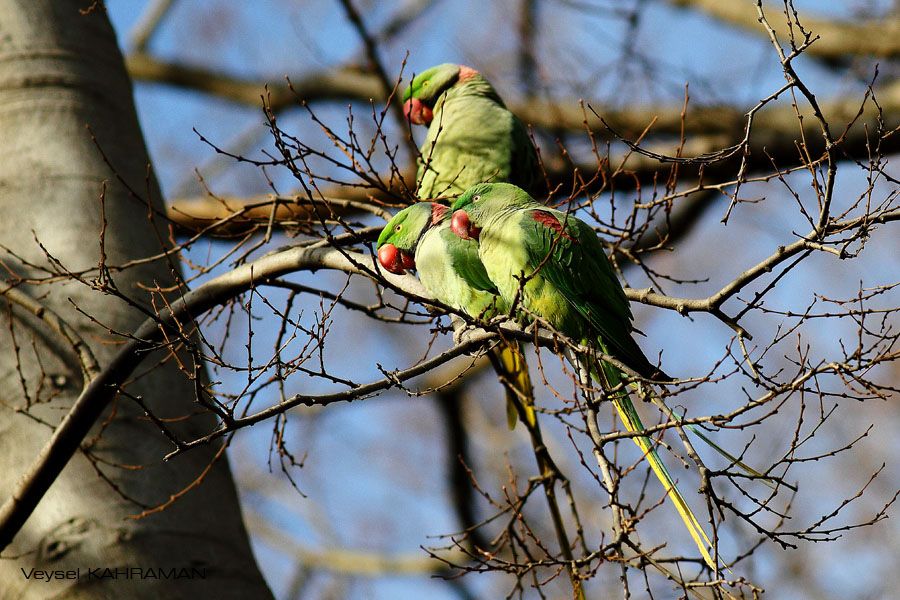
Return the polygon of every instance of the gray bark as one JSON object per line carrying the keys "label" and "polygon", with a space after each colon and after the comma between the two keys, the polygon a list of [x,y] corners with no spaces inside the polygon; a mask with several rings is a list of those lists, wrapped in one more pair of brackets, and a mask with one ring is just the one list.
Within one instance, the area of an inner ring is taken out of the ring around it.
{"label": "gray bark", "polygon": [[[154,177],[147,178],[148,159],[132,102],[132,91],[111,26],[102,8],[80,15],[90,0],[0,0],[0,244],[14,253],[0,248],[0,277],[14,283],[18,277],[41,277],[41,271],[26,264],[49,265],[36,239],[70,271],[95,268],[100,255],[101,189],[105,181],[106,259],[110,265],[157,254],[168,235],[165,224],[150,222],[146,205],[117,180],[117,175],[158,210],[162,205]],[[116,412],[91,451],[107,463],[98,465],[114,486],[100,477],[84,454],[77,452],[0,560],[0,598],[271,598],[252,555],[227,460],[217,461],[200,485],[162,512],[137,520],[127,518],[142,511],[125,497],[153,506],[161,503],[196,479],[213,458],[215,447],[201,447],[164,464],[161,457],[173,448],[133,400],[120,396],[103,417]],[[0,298],[0,502],[6,500],[82,387],[83,379],[73,351],[42,323]],[[63,317],[88,344],[102,367],[110,361],[122,339],[110,332],[133,332],[144,316],[124,301],[65,278],[55,283],[23,284],[17,287]],[[161,352],[143,363],[154,368],[126,387],[164,418],[194,413],[192,382]],[[146,307],[152,299],[144,287],[173,282],[173,267],[165,260],[111,274],[118,289]],[[198,569],[206,579],[90,578],[88,568]],[[172,426],[190,438],[212,427],[209,417],[193,417]],[[81,579],[26,579],[31,569],[65,571],[81,568]],[[108,167],[86,128],[88,124],[113,168]],[[112,465],[144,465],[140,471]],[[74,307],[104,323],[102,328]]]}

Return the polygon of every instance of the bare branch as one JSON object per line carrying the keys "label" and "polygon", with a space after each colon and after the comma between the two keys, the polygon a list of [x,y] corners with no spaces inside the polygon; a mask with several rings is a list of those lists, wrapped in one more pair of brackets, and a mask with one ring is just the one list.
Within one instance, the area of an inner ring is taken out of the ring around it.
{"label": "bare branch", "polygon": [[[811,17],[804,15],[800,19],[804,27],[817,36],[817,42],[810,46],[806,53],[831,61],[845,60],[854,56],[872,56],[880,58],[900,58],[900,20],[893,15],[880,20],[864,22],[844,22]],[[709,14],[720,20],[758,34],[763,34],[756,13],[749,4],[745,4],[712,0],[668,0],[672,5],[700,10]],[[790,35],[790,30],[782,18],[773,23],[778,36],[787,39]]]}

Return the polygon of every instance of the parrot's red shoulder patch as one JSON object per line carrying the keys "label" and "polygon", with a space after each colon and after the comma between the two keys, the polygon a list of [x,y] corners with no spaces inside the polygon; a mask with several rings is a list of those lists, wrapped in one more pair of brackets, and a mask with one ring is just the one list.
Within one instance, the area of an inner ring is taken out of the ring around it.
{"label": "parrot's red shoulder patch", "polygon": [[431,225],[437,225],[443,218],[449,209],[448,207],[438,203],[432,203],[431,220]]}
{"label": "parrot's red shoulder patch", "polygon": [[577,240],[567,233],[564,227],[557,217],[548,211],[539,210],[535,210],[531,212],[533,220],[540,224],[553,230],[558,234],[571,241],[577,243]]}

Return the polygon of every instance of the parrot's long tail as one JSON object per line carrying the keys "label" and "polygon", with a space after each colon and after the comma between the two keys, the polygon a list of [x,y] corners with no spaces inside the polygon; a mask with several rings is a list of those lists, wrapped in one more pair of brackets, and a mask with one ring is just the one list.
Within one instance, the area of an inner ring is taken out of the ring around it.
{"label": "parrot's long tail", "polygon": [[[673,478],[659,456],[651,440],[646,436],[634,436],[633,440],[642,451],[659,481],[663,486],[682,519],[688,531],[698,548],[705,562],[715,571],[718,565],[709,552],[713,545],[692,510],[678,488]],[[623,391],[615,394],[612,400],[620,418],[628,431],[634,433],[643,431],[645,428],[627,393]],[[618,370],[604,365],[604,369],[611,387],[619,386],[618,377]],[[615,380],[610,375],[610,371],[615,371]]]}
{"label": "parrot's long tail", "polygon": [[[676,483],[658,454],[651,439],[644,435],[631,437],[633,441],[641,450],[657,478],[663,486],[669,499],[677,510],[688,531],[708,566],[715,571],[719,566],[710,553],[713,545],[686,500],[677,487]],[[626,390],[623,389],[612,394],[611,399],[626,429],[631,433],[643,432],[645,428]],[[603,362],[600,369],[590,368],[591,377],[607,389],[616,388],[621,382],[621,375],[618,368],[611,364]]]}
{"label": "parrot's long tail", "polygon": [[503,382],[506,389],[507,408],[507,421],[510,430],[514,429],[519,419],[523,418],[529,426],[534,426],[536,420],[534,408],[534,397],[533,388],[529,373],[527,362],[518,342],[512,341],[503,341],[490,352],[491,362]]}

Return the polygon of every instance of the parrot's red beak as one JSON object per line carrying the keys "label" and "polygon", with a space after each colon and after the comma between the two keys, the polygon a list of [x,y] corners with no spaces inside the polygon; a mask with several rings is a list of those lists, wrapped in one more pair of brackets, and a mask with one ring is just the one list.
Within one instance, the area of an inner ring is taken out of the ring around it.
{"label": "parrot's red beak", "polygon": [[451,229],[459,238],[466,240],[473,239],[478,240],[480,233],[480,229],[472,224],[468,215],[465,210],[460,209],[455,211],[451,219]]}
{"label": "parrot's red beak", "polygon": [[418,98],[411,98],[404,103],[404,115],[411,123],[419,125],[429,125],[433,119],[433,112],[431,108],[423,103]]}
{"label": "parrot's red beak", "polygon": [[384,244],[377,252],[379,262],[383,268],[392,273],[400,275],[405,274],[407,270],[415,269],[415,260],[411,255],[399,249],[392,244]]}

